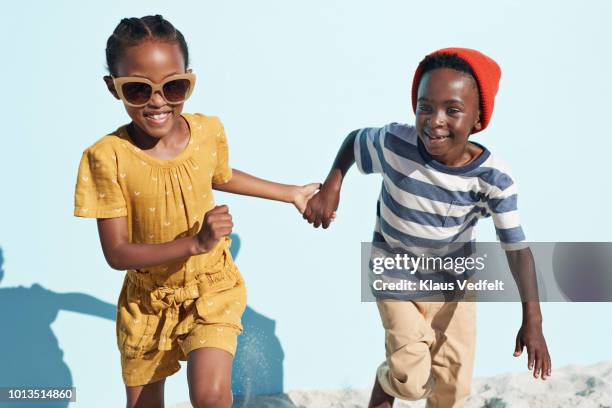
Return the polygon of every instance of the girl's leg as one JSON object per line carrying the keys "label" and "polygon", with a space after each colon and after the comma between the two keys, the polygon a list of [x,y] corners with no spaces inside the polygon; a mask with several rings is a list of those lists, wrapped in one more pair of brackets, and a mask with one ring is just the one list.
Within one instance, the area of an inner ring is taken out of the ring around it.
{"label": "girl's leg", "polygon": [[232,404],[231,377],[231,372],[233,356],[227,351],[217,348],[208,347],[195,349],[188,354],[187,373],[190,397],[191,402],[194,408],[230,408]]}
{"label": "girl's leg", "polygon": [[127,408],[164,408],[164,390],[165,378],[158,381],[141,386],[134,386],[132,387],[126,386],[127,402]]}

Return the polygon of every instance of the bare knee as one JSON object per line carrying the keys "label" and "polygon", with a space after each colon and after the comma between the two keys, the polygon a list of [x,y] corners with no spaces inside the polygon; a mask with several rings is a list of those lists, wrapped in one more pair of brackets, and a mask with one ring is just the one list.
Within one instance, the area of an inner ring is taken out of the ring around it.
{"label": "bare knee", "polygon": [[207,384],[206,386],[200,387],[192,393],[190,393],[190,400],[194,408],[229,408],[232,404],[232,393],[229,387],[218,384]]}

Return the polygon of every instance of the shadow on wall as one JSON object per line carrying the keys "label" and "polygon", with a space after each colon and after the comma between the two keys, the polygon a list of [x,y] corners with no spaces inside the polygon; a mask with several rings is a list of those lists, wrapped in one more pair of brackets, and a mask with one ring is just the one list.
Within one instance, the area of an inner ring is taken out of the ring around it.
{"label": "shadow on wall", "polygon": [[[247,406],[251,398],[257,396],[274,395],[283,394],[283,367],[284,353],[279,340],[275,333],[275,321],[255,311],[248,305],[242,318],[244,330],[238,340],[238,345],[233,367],[232,381],[236,407]],[[236,259],[240,249],[240,237],[235,234],[231,234],[232,244],[230,250],[234,259]],[[293,406],[287,398],[287,408]]]}
{"label": "shadow on wall", "polygon": [[[46,289],[37,283],[28,288],[23,286],[0,288],[0,325],[3,329],[0,338],[0,387],[73,387],[73,381],[70,369],[63,360],[63,353],[50,326],[56,318],[60,309],[99,317],[115,321],[116,306],[102,301],[89,295],[78,293],[57,293]],[[0,407],[24,407],[24,402],[0,402]],[[45,402],[44,407],[63,408],[68,406],[68,402],[59,402],[53,403]],[[0,247],[0,283],[4,275],[4,257]]]}
{"label": "shadow on wall", "polygon": [[[116,321],[116,305],[104,302],[92,296],[80,293],[57,293],[34,283],[30,288],[24,286],[0,288],[0,325],[3,329],[0,338],[0,387],[73,387],[73,380],[70,369],[63,359],[63,352],[51,327],[61,309]],[[239,338],[232,374],[232,381],[236,407],[247,407],[253,398],[258,396],[275,395],[274,407],[294,407],[290,400],[283,395],[283,366],[284,354],[279,340],[275,333],[275,321],[247,307],[242,319],[244,331]],[[231,254],[236,259],[240,248],[240,237],[232,233]],[[45,403],[45,408],[68,408],[68,402]],[[4,256],[0,247],[0,283],[4,275]],[[23,403],[0,403],[0,407],[24,407]],[[282,401],[278,399],[280,393]]]}

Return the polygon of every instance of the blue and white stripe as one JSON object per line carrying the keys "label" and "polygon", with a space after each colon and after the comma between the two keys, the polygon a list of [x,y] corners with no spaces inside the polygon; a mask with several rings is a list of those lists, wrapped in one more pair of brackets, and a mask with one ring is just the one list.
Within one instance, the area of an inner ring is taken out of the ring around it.
{"label": "blue and white stripe", "polygon": [[403,247],[413,252],[418,248],[428,248],[429,253],[435,248],[449,245],[453,247],[474,241],[474,227],[480,218],[492,217],[501,246],[507,250],[518,249],[526,246],[517,208],[517,189],[507,166],[482,146],[484,152],[471,163],[462,167],[448,167],[432,159],[420,144],[416,130],[413,126],[393,123],[381,128],[364,128],[357,132],[354,148],[357,166],[362,173],[379,173],[384,176],[377,206],[377,217],[373,241],[385,242],[393,247]]}

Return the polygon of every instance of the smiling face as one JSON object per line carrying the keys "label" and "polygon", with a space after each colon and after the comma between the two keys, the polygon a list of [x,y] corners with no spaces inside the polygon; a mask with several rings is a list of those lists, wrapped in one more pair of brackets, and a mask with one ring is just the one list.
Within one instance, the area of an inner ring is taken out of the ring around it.
{"label": "smiling face", "polygon": [[[116,65],[117,77],[133,76],[146,78],[155,83],[160,82],[171,75],[185,73],[185,61],[179,45],[175,42],[145,41],[137,45],[127,48],[122,58],[118,60]],[[179,130],[182,125],[179,119],[184,103],[176,104],[168,104],[158,91],[156,92],[144,107],[132,107],[124,104],[127,112],[139,132],[154,138],[160,139],[172,132]],[[113,84],[112,78],[105,75],[104,79],[110,92],[117,98],[119,98]]]}
{"label": "smiling face", "polygon": [[468,74],[449,68],[437,68],[423,75],[418,88],[416,115],[416,128],[420,139],[431,156],[438,161],[446,165],[455,167],[467,164],[477,156],[479,152],[469,148],[468,138],[472,131],[481,129],[479,106],[479,95],[477,85],[473,77]]}

